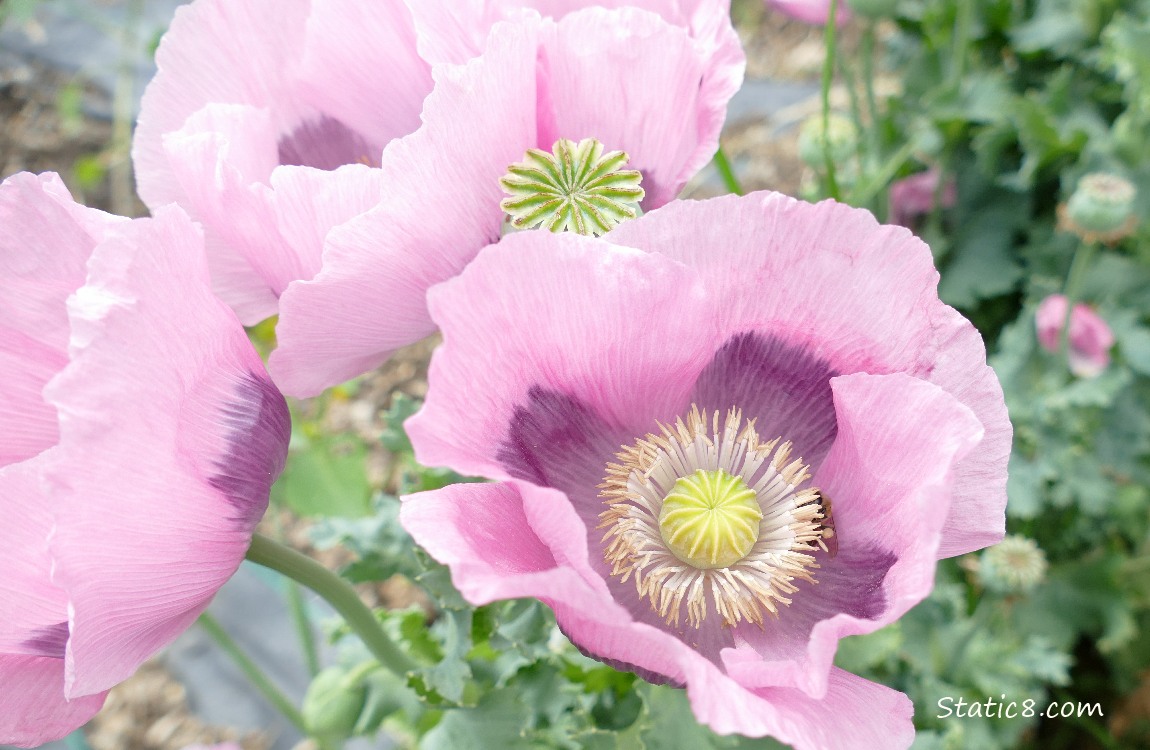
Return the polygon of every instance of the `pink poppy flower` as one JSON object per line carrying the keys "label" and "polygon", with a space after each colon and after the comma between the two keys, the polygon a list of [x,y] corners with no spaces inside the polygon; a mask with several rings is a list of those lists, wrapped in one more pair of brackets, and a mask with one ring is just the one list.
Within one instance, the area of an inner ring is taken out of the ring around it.
{"label": "pink poppy flower", "polygon": [[[891,223],[912,228],[916,219],[930,213],[935,207],[935,194],[939,189],[940,171],[936,166],[927,170],[907,177],[897,181],[890,186],[889,195],[889,214]],[[950,208],[955,205],[957,198],[957,186],[952,176],[943,184],[939,198],[942,208]]]}
{"label": "pink poppy flower", "polygon": [[879,226],[869,213],[831,202],[811,206],[775,193],[669,204],[600,238],[520,232],[484,250],[460,276],[430,290],[428,303],[445,341],[433,357],[426,405],[407,424],[419,462],[497,481],[453,486],[405,498],[400,522],[433,557],[450,566],[455,585],[473,604],[532,595],[554,608],[560,627],[584,653],[657,682],[685,686],[697,718],[722,734],[772,735],[801,748],[907,747],[913,738],[911,702],[904,695],[831,666],[839,637],[873,631],[895,620],[930,592],[937,558],[968,552],[1003,539],[1006,467],[1012,435],[1001,390],[976,329],[936,296],[937,277],[928,248],[903,228]]}
{"label": "pink poppy flower", "polygon": [[269,380],[233,313],[210,293],[200,234],[178,208],[161,209],[154,219],[129,221],[74,204],[58,177],[22,173],[0,183],[0,483],[0,743],[31,747],[69,733],[99,710],[107,691],[190,625],[241,562],[285,456],[289,429],[286,405]]}
{"label": "pink poppy flower", "polygon": [[[780,12],[792,18],[807,24],[825,26],[830,16],[831,0],[766,0],[766,4],[769,9]],[[838,5],[836,26],[841,26],[853,18],[846,0],[840,0]]]}
{"label": "pink poppy flower", "polygon": [[377,366],[394,350],[434,332],[424,301],[427,288],[458,273],[482,247],[500,236],[504,219],[500,178],[532,148],[550,149],[559,140],[593,138],[630,156],[630,167],[642,172],[645,210],[664,204],[713,156],[728,100],[741,84],[744,60],[724,0],[638,0],[606,9],[575,0],[410,3],[416,17],[398,0],[353,4],[317,0],[199,0],[179,12],[157,55],[159,73],[145,94],[134,152],[141,194],[150,207],[176,201],[205,224],[217,290],[250,323],[278,312],[278,349],[270,366],[278,385],[291,395],[309,395]]}
{"label": "pink poppy flower", "polygon": [[[1069,348],[1069,366],[1072,373],[1079,377],[1088,378],[1097,376],[1108,367],[1110,360],[1109,352],[1116,340],[1106,321],[1087,305],[1079,303],[1074,306],[1070,319]],[[1036,310],[1035,319],[1038,339],[1043,348],[1052,353],[1057,353],[1061,346],[1061,338],[1067,314],[1067,298],[1059,293],[1045,298]]]}

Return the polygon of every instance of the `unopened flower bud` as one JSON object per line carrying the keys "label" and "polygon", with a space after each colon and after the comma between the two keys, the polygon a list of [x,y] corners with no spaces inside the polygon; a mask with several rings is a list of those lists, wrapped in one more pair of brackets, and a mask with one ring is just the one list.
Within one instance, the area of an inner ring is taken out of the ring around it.
{"label": "unopened flower bud", "polygon": [[[1080,303],[1075,305],[1070,318],[1070,329],[1068,338],[1069,350],[1068,354],[1070,369],[1076,376],[1085,378],[1097,376],[1108,367],[1110,360],[1110,351],[1116,340],[1107,322],[1087,305]],[[1036,334],[1042,347],[1053,354],[1060,350],[1063,327],[1066,321],[1067,299],[1062,295],[1049,295],[1038,307],[1035,314]]]}
{"label": "unopened flower bud", "polygon": [[1048,566],[1045,554],[1031,538],[1011,534],[998,544],[988,548],[980,556],[978,568],[978,578],[986,589],[1002,594],[1014,594],[1025,593],[1031,590],[1044,580]]}
{"label": "unopened flower bud", "polygon": [[311,682],[302,704],[301,711],[306,729],[310,736],[330,741],[339,741],[352,737],[367,697],[367,689],[357,670],[348,671],[340,667],[330,667],[320,672]]}
{"label": "unopened flower bud", "polygon": [[1059,225],[1061,229],[1076,234],[1086,242],[1101,242],[1112,244],[1130,235],[1138,222],[1132,210],[1137,188],[1129,181],[1112,173],[1090,173],[1081,178],[1069,200],[1059,208]]}
{"label": "unopened flower bud", "polygon": [[825,120],[821,115],[810,117],[803,123],[798,140],[798,150],[801,160],[810,167],[821,170],[824,166],[827,152],[832,162],[838,164],[845,162],[854,156],[857,146],[859,135],[856,125],[851,118],[832,112]]}

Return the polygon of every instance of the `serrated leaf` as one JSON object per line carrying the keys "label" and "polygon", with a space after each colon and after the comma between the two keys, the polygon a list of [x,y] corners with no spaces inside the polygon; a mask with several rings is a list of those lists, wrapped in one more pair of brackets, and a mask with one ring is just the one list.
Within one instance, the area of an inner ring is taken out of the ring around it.
{"label": "serrated leaf", "polygon": [[426,734],[418,745],[421,750],[523,750],[539,747],[527,735],[528,711],[513,690],[499,690],[486,694],[475,708],[459,708],[445,711],[439,723]]}

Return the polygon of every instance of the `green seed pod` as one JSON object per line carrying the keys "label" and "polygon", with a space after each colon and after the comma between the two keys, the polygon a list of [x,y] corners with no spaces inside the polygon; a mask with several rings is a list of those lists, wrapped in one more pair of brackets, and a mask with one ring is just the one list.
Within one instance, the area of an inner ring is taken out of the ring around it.
{"label": "green seed pod", "polygon": [[1090,173],[1080,179],[1073,194],[1060,211],[1060,227],[1078,235],[1085,241],[1114,243],[1127,236],[1133,231],[1136,221],[1133,211],[1136,188],[1130,181],[1112,173]]}
{"label": "green seed pod", "polygon": [[320,672],[312,681],[303,700],[301,711],[308,735],[328,741],[339,741],[352,737],[365,704],[367,689],[358,670],[348,671],[341,667],[330,667]]}
{"label": "green seed pod", "polygon": [[1023,536],[1011,535],[998,544],[986,549],[980,556],[977,571],[979,580],[986,589],[1001,594],[1016,594],[1028,592],[1044,580],[1048,565],[1044,552],[1033,540]]}

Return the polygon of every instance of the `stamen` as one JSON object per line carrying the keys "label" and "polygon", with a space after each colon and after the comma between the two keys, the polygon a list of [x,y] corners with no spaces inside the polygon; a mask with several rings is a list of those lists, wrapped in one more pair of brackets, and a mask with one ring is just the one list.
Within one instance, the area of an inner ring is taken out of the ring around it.
{"label": "stamen", "polygon": [[834,531],[824,523],[824,504],[817,488],[799,488],[811,475],[801,458],[791,459],[791,443],[776,439],[762,443],[752,420],[744,423],[740,409],[732,408],[724,419],[692,406],[687,416],[621,449],[599,488],[608,508],[600,514],[605,559],[611,564],[611,574],[625,582],[633,576],[637,590],[669,624],[678,624],[685,608],[689,625],[699,628],[712,605],[726,626],[748,621],[763,626],[765,613],[776,617],[781,607],[790,605],[796,579],[815,582],[812,572],[819,567],[812,555]]}
{"label": "stamen", "polygon": [[640,186],[641,175],[638,171],[622,169],[630,157],[622,151],[604,152],[604,145],[591,137],[576,143],[566,139],[556,140],[551,153],[538,149],[529,149],[523,161],[509,166],[507,175],[500,179],[500,185],[510,195],[499,204],[511,218],[511,224],[519,229],[543,226],[552,232],[571,231],[584,235],[599,236],[623,221],[637,217],[639,203],[646,194]]}

